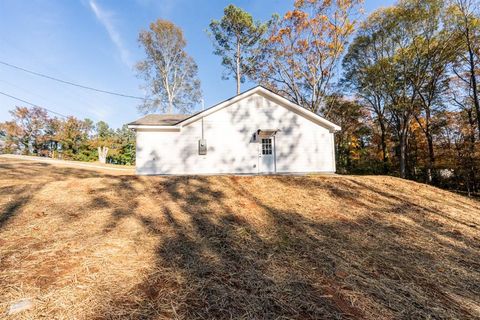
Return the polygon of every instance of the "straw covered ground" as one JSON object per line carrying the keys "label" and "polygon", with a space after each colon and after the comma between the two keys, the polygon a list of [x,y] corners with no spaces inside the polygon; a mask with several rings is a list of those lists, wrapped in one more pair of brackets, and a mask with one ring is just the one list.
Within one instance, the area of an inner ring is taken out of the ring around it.
{"label": "straw covered ground", "polygon": [[[294,176],[242,177],[228,176],[176,177],[143,177],[37,162],[0,158],[0,317],[11,319],[350,319],[478,319],[480,315],[480,202],[424,185],[391,177],[317,176]],[[27,310],[7,315],[20,300],[31,304]]]}

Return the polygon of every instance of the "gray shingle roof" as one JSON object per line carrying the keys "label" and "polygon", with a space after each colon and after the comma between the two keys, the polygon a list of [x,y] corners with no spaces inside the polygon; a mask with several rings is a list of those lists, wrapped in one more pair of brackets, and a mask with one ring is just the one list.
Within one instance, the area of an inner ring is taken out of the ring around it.
{"label": "gray shingle roof", "polygon": [[168,126],[172,126],[187,118],[190,115],[178,114],[150,114],[128,124],[131,125],[155,125]]}

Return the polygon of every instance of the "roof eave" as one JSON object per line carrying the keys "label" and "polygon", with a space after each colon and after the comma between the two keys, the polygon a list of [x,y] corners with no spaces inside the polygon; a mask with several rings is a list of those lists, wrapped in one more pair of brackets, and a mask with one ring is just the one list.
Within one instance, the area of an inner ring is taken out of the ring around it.
{"label": "roof eave", "polygon": [[149,125],[133,124],[129,124],[128,127],[130,129],[135,129],[133,130],[140,129],[148,129],[165,130],[169,130],[173,129],[176,130],[180,130],[181,128],[181,126],[173,125]]}
{"label": "roof eave", "polygon": [[132,129],[165,129],[180,128],[188,125],[193,122],[214,112],[224,107],[232,104],[260,91],[274,99],[278,99],[286,105],[300,112],[304,116],[309,118],[326,127],[332,132],[336,132],[341,130],[341,127],[329,121],[307,109],[302,107],[264,87],[259,85],[231,98],[219,103],[211,108],[201,111],[174,124],[169,126],[155,125],[147,125],[129,124],[128,127]]}

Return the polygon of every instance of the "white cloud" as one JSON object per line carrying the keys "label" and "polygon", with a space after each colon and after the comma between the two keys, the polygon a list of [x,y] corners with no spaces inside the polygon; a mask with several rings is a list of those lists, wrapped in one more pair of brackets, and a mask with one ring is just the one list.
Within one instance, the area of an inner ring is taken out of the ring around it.
{"label": "white cloud", "polygon": [[105,28],[111,40],[117,48],[120,54],[120,57],[123,63],[127,65],[130,69],[132,66],[130,57],[130,53],[124,45],[120,34],[114,25],[113,20],[113,13],[106,11],[99,7],[95,0],[90,0],[89,3],[90,7],[99,21]]}

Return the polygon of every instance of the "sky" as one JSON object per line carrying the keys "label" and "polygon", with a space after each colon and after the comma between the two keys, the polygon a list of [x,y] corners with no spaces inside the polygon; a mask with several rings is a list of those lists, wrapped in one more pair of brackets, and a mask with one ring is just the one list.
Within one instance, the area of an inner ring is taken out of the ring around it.
{"label": "sky", "polygon": [[[223,69],[220,63],[220,57],[213,55],[213,46],[206,32],[209,22],[213,19],[220,19],[226,6],[232,3],[251,13],[256,20],[266,20],[274,13],[283,14],[292,8],[293,0],[122,0],[30,0],[0,0],[0,62],[4,62],[53,77],[87,86],[134,96],[144,96],[141,90],[142,80],[137,77],[134,68],[135,63],[143,58],[144,54],[137,41],[139,32],[148,28],[148,24],[159,18],[170,20],[183,29],[187,42],[187,51],[194,59],[198,65],[205,105],[207,107],[235,95],[235,80],[222,80]],[[96,122],[102,120],[117,128],[140,117],[137,110],[138,100],[107,95],[70,86],[33,75],[0,64],[0,91],[64,115],[72,115],[80,119],[89,118]],[[12,119],[9,110],[26,104],[0,94],[0,122]],[[380,7],[391,5],[393,0],[366,0],[364,4],[365,15]],[[242,91],[256,85],[250,82],[242,85]]]}

